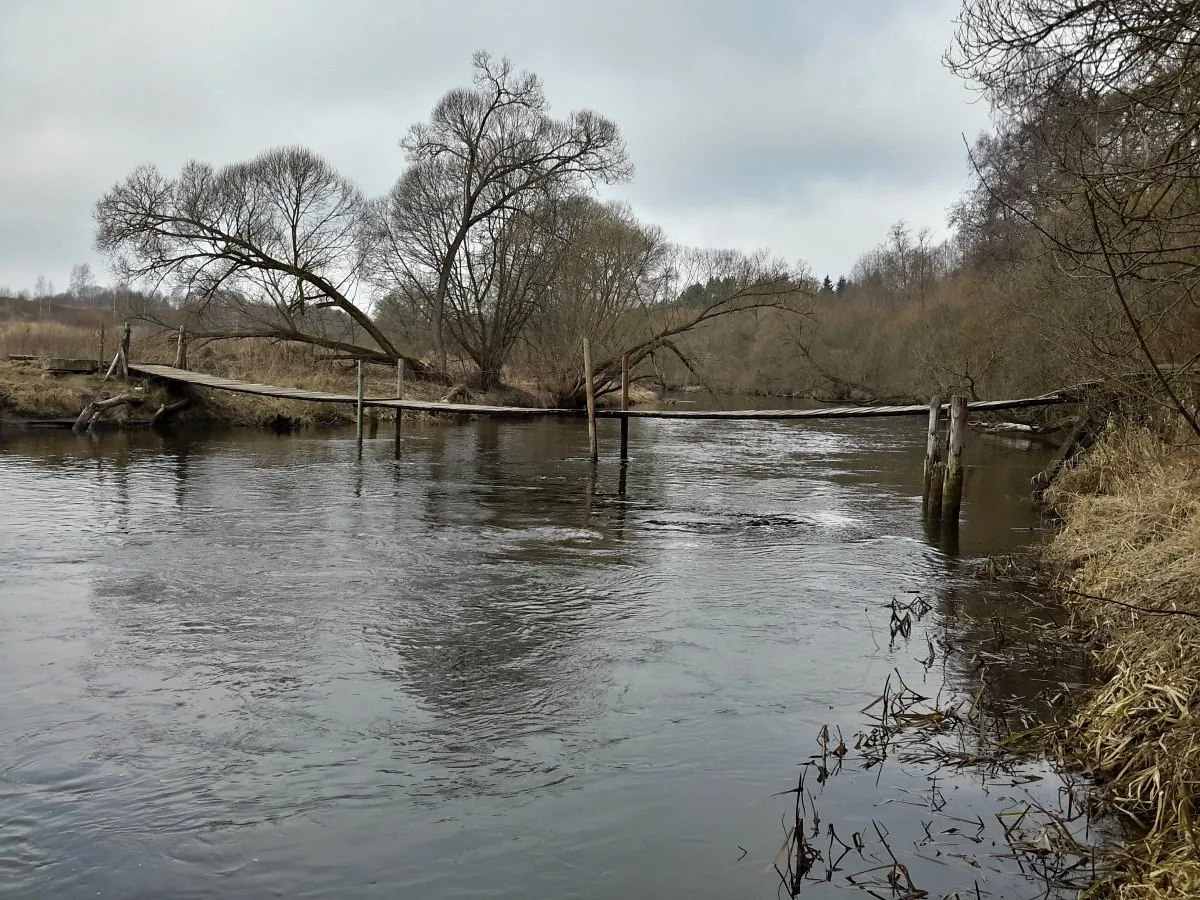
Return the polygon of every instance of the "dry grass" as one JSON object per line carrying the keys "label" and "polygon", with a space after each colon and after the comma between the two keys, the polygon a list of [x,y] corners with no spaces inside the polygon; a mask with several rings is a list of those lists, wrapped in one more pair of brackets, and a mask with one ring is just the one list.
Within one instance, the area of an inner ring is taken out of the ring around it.
{"label": "dry grass", "polygon": [[[196,371],[262,383],[350,394],[356,391],[356,364],[330,358],[328,351],[310,346],[247,340],[192,345],[189,349],[189,367]],[[193,389],[202,402],[179,418],[271,427],[326,426],[353,423],[353,408],[346,404],[324,404]],[[104,391],[86,380],[44,377],[39,368],[0,364],[0,407],[23,417],[58,417],[77,414],[84,404]],[[97,359],[99,351],[99,330],[86,324],[17,321],[0,323],[0,353]],[[173,364],[175,356],[174,334],[134,325],[132,358],[142,362]],[[518,382],[483,394],[470,392],[469,401],[499,405],[544,406],[548,399]],[[395,397],[396,391],[395,370],[385,366],[369,365],[365,376],[366,397]],[[407,399],[439,401],[449,392],[448,386],[408,380],[404,388]],[[635,403],[655,399],[652,393],[637,386],[631,393]],[[107,328],[106,355],[115,352],[117,331]],[[370,411],[381,420],[391,420],[395,414],[385,409]]]}
{"label": "dry grass", "polygon": [[[0,414],[6,413],[19,418],[42,419],[72,418],[77,416],[90,401],[114,396],[124,392],[128,387],[120,382],[104,382],[101,375],[81,375],[59,376],[47,374],[38,364],[0,363]],[[152,413],[165,397],[162,389],[153,385],[142,385],[142,392],[145,398],[143,405],[146,415]],[[121,415],[127,415],[129,410],[122,410]]]}
{"label": "dry grass", "polygon": [[[19,322],[0,322],[0,355],[17,354],[98,359],[100,346],[100,329],[51,321],[37,322]],[[107,352],[115,352],[119,332],[110,327],[106,329]]]}
{"label": "dry grass", "polygon": [[1162,432],[1141,426],[1112,430],[1092,451],[1062,474],[1045,496],[1061,515],[1065,525],[1048,550],[1061,567],[1077,616],[1101,642],[1098,663],[1107,680],[1078,712],[1062,736],[1064,754],[1102,782],[1104,803],[1136,824],[1143,835],[1107,890],[1122,900],[1200,897],[1200,841],[1194,823],[1200,808],[1200,450],[1166,441]]}

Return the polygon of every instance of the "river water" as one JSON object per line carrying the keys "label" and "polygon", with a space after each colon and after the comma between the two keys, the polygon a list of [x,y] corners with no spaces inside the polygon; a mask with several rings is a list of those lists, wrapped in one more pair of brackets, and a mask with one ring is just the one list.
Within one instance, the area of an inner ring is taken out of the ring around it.
{"label": "river water", "polygon": [[[398,456],[390,439],[367,440],[361,454],[345,433],[176,435],[7,432],[0,440],[0,896],[21,897],[775,897],[796,780],[826,724],[851,737],[870,726],[863,709],[897,676],[930,695],[971,696],[997,616],[1022,619],[1020,601],[968,574],[971,559],[1028,544],[1039,536],[1027,479],[1046,462],[1044,450],[973,437],[962,526],[957,537],[929,534],[920,518],[922,419],[788,423],[632,422],[631,465],[620,479],[613,422],[600,423],[603,457],[594,475],[580,423],[550,421],[407,425]],[[927,769],[892,762],[866,770],[852,748],[839,774],[819,788],[821,845],[828,824],[868,839],[825,884],[816,870],[804,896],[858,895],[844,876],[887,860],[872,822],[929,896],[1034,897],[1046,890],[1007,853],[998,816],[1031,791],[1050,803],[1062,785],[1050,768],[1032,761],[1000,778],[947,770],[931,783]],[[1017,648],[989,658],[1003,715],[1034,721],[1050,689],[1073,673]],[[931,603],[908,640],[888,634],[891,601]],[[922,666],[930,635],[939,636],[938,664]]]}

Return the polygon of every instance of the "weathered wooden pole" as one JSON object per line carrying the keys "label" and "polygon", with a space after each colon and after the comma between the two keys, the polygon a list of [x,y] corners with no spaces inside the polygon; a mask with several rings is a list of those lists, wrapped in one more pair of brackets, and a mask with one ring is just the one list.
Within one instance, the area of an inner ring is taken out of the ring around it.
{"label": "weathered wooden pole", "polygon": [[960,395],[951,398],[950,413],[949,444],[945,469],[944,486],[942,501],[942,515],[944,520],[957,521],[961,505],[963,486],[962,455],[967,428],[968,407],[966,398]]}
{"label": "weathered wooden pole", "polygon": [[[627,412],[629,408],[630,396],[630,363],[629,354],[625,353],[622,357],[621,390],[621,412]],[[620,460],[623,465],[627,463],[628,457],[628,444],[629,422],[628,416],[622,415],[620,422]]]}
{"label": "weathered wooden pole", "polygon": [[105,339],[106,335],[104,322],[101,322],[99,326],[99,342],[98,363],[98,367],[103,367],[103,361],[106,357],[105,348]]}
{"label": "weathered wooden pole", "polygon": [[131,354],[131,346],[132,330],[130,325],[127,321],[124,325],[121,346],[121,365],[122,377],[125,381],[129,379],[129,361]]}
{"label": "weathered wooden pole", "polygon": [[128,366],[128,358],[131,342],[131,326],[127,321],[124,326],[123,334],[111,364],[102,380],[106,381],[117,374],[127,381],[129,375]]}
{"label": "weathered wooden pole", "polygon": [[360,446],[363,440],[364,385],[364,369],[363,362],[360,358],[357,363],[357,382],[356,405],[356,439]]}
{"label": "weathered wooden pole", "polygon": [[596,413],[594,383],[592,373],[592,361],[588,337],[583,337],[583,346],[584,368],[590,458],[592,462],[598,462],[598,442],[596,426]]}
{"label": "weathered wooden pole", "polygon": [[187,359],[187,348],[185,327],[181,325],[178,332],[177,339],[177,348],[174,365],[175,368],[186,370],[188,366]]}
{"label": "weathered wooden pole", "polygon": [[928,506],[930,499],[934,467],[940,461],[941,451],[939,435],[939,422],[941,403],[941,396],[935,395],[930,402],[926,454],[923,473],[923,503]]}
{"label": "weathered wooden pole", "polygon": [[[396,396],[398,400],[403,400],[404,396],[404,361],[402,357],[397,359],[396,380]],[[395,411],[395,438],[397,442],[401,439],[402,408],[397,407]]]}

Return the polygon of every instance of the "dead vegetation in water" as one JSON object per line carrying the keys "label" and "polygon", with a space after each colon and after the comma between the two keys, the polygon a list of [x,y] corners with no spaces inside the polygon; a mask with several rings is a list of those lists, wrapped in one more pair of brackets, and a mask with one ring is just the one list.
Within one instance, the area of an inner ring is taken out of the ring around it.
{"label": "dead vegetation in water", "polygon": [[1046,552],[1061,568],[1061,582],[1078,624],[1098,642],[1097,664],[1105,679],[1059,735],[1062,756],[1102,783],[1104,805],[1136,825],[1144,836],[1129,847],[1104,892],[1122,900],[1160,900],[1200,896],[1200,838],[1196,821],[1200,808],[1200,449],[1175,442],[1179,435],[1143,424],[1110,429],[1104,440],[1060,474],[1045,496],[1063,520],[1063,528]]}
{"label": "dead vegetation in water", "polygon": [[[1057,659],[1057,625],[1005,620],[998,615],[979,621],[942,602],[941,628],[916,628],[935,607],[919,596],[887,603],[889,650],[925,647],[925,657],[915,659],[928,675],[940,664],[942,688],[931,694],[895,670],[886,678],[881,694],[861,709],[868,724],[848,739],[839,728],[823,727],[816,738],[819,750],[805,761],[783,822],[784,840],[773,862],[781,896],[798,897],[807,884],[834,883],[882,900],[921,900],[938,896],[948,900],[1013,897],[990,889],[988,873],[1002,873],[1008,887],[1022,877],[1029,883],[1029,899],[1076,897],[1103,876],[1106,857],[1097,849],[1101,839],[1091,833],[1090,783],[1067,775],[1053,802],[1037,787],[1042,778],[1022,767],[1029,758],[1040,758],[1049,724],[1037,725],[995,698],[997,679],[1005,664],[1013,666],[1012,649],[1025,642]],[[918,840],[900,840],[876,817],[855,831],[824,820],[818,803],[828,784],[848,770],[880,772],[887,765],[897,766],[908,776],[923,777],[928,788],[878,800],[877,807],[900,803],[919,817]],[[996,797],[1000,810],[987,817],[975,810],[961,816],[952,790],[966,777]],[[923,882],[932,866],[962,865],[967,888],[937,895]],[[952,689],[951,669],[978,679],[973,690]],[[947,629],[952,618],[956,625],[987,636],[970,642]]]}

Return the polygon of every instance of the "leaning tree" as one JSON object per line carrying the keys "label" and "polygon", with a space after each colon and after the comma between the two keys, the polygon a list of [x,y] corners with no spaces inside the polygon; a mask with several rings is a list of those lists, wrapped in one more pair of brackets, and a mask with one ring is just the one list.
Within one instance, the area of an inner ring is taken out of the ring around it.
{"label": "leaning tree", "polygon": [[97,249],[109,256],[120,281],[167,290],[181,298],[198,328],[196,337],[257,338],[313,344],[353,358],[394,362],[403,357],[421,372],[425,368],[420,361],[403,355],[356,298],[363,281],[360,233],[366,202],[359,189],[313,152],[297,146],[270,150],[252,160],[218,169],[196,161],[186,164],[176,178],[166,177],[153,166],[142,166],[108,191],[95,207]]}

